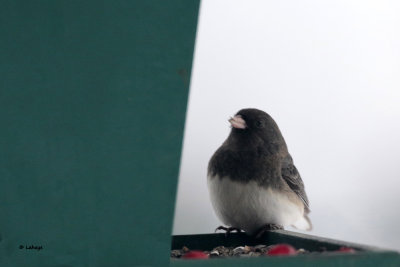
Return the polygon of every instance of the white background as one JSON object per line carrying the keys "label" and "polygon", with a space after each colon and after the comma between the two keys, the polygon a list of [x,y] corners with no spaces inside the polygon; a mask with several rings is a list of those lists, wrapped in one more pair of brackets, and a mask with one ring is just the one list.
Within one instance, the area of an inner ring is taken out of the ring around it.
{"label": "white background", "polygon": [[226,138],[230,130],[227,119],[241,108],[253,107],[264,110],[276,120],[285,138],[294,161],[305,183],[312,210],[310,215],[314,228],[310,234],[400,250],[400,14],[400,1],[356,1],[352,0],[334,1],[264,1],[202,0],[186,126],[173,234],[211,233],[220,223],[214,214],[209,198],[206,182],[206,171],[209,158]]}

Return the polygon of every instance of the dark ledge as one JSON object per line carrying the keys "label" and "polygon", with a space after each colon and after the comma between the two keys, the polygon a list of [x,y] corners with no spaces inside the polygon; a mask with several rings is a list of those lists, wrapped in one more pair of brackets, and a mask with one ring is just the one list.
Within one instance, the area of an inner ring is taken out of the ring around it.
{"label": "dark ledge", "polygon": [[350,247],[358,251],[381,252],[389,252],[388,250],[382,249],[376,247],[363,245],[352,243],[310,235],[283,230],[276,230],[269,232],[259,239],[256,239],[243,233],[232,233],[227,236],[223,233],[217,234],[178,235],[172,236],[172,249],[180,249],[185,246],[193,250],[210,250],[218,246],[234,246],[232,247],[247,245],[252,246],[260,244],[270,245],[280,243],[287,243],[298,249],[302,248],[311,252],[334,251],[338,250],[341,247]]}

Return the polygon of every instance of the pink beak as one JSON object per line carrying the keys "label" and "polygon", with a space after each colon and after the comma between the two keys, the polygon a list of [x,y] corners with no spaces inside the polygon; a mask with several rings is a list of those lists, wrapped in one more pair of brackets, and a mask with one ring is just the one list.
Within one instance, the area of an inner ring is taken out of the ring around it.
{"label": "pink beak", "polygon": [[239,115],[238,115],[234,116],[235,117],[229,119],[229,121],[231,124],[233,128],[241,129],[245,129],[247,126],[245,120]]}

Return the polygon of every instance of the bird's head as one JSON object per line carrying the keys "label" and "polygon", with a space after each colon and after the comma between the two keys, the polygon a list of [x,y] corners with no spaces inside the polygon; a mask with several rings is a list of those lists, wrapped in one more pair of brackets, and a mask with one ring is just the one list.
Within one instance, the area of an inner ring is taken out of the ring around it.
{"label": "bird's head", "polygon": [[247,142],[267,143],[271,143],[284,142],[283,138],[279,129],[277,125],[270,115],[265,112],[261,110],[250,108],[239,110],[232,118],[229,119],[232,128],[231,133],[231,137],[237,141],[241,140],[243,141],[246,139]]}

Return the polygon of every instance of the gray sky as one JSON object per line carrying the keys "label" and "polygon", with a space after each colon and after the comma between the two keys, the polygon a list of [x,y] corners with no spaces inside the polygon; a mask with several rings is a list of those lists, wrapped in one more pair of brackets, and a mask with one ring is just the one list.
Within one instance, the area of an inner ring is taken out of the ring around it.
{"label": "gray sky", "polygon": [[260,1],[202,0],[185,134],[174,226],[174,234],[210,233],[221,224],[216,217],[210,204],[206,181],[206,170],[209,158],[226,138],[230,130],[227,119],[241,108],[254,107],[268,112],[277,122],[285,138],[294,161],[305,183],[312,210],[310,215],[314,228],[310,234],[384,247],[400,249],[400,216],[399,212],[400,196],[397,192],[400,187],[400,145],[398,141],[400,134],[400,16],[400,1],[317,1]]}

